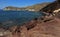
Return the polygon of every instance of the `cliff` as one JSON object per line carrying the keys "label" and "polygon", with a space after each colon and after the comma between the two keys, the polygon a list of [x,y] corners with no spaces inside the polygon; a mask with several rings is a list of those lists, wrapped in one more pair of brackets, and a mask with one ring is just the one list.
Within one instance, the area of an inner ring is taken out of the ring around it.
{"label": "cliff", "polygon": [[59,10],[60,8],[60,0],[56,0],[58,1],[55,1],[49,4],[40,10],[40,11],[47,12],[54,12],[55,10]]}
{"label": "cliff", "polygon": [[16,10],[19,11],[21,10],[25,11],[23,10],[32,11],[38,11],[44,7],[48,4],[50,3],[40,3],[42,4],[38,4],[34,5],[21,8],[9,6],[4,8],[3,10]]}

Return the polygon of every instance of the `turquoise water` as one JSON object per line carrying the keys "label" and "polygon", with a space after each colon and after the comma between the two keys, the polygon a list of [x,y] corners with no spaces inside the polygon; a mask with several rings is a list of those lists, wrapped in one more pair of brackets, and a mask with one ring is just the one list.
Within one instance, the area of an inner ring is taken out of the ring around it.
{"label": "turquoise water", "polygon": [[25,11],[0,11],[0,22],[4,24],[4,26],[7,25],[7,26],[15,24],[22,24],[31,20],[35,18],[37,18],[43,15],[42,14],[41,12],[37,12]]}

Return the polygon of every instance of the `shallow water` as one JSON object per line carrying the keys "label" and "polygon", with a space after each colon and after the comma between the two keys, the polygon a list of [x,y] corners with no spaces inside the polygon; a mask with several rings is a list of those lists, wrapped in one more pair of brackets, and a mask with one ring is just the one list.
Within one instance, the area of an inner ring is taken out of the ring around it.
{"label": "shallow water", "polygon": [[31,20],[35,18],[37,18],[43,15],[42,14],[41,12],[37,12],[25,11],[0,11],[0,22],[3,23],[4,27],[6,24],[8,26],[14,24],[22,24]]}

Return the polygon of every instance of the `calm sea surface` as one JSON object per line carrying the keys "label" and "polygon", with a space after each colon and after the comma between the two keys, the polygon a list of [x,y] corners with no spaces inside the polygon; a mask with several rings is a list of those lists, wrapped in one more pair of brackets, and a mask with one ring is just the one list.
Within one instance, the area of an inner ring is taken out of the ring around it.
{"label": "calm sea surface", "polygon": [[8,25],[17,24],[21,24],[29,21],[35,18],[37,18],[43,15],[42,14],[41,12],[37,12],[25,11],[2,11],[1,9],[0,14],[0,23],[3,23],[3,25],[7,25],[8,27]]}

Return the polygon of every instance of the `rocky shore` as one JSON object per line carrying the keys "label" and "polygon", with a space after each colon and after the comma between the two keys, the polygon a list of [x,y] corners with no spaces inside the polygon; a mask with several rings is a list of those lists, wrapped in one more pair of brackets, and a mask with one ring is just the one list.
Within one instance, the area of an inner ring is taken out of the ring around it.
{"label": "rocky shore", "polygon": [[[13,26],[7,29],[8,30],[1,28],[0,29],[0,37],[60,37],[60,20],[59,15],[58,15],[54,16],[47,16],[39,18],[34,18],[36,19],[29,21],[31,22],[28,22],[21,26]],[[57,17],[55,16],[59,16]],[[60,12],[59,11],[59,13],[60,13]]]}
{"label": "rocky shore", "polygon": [[[3,28],[0,28],[0,37],[60,37],[60,11],[59,11],[59,8],[55,9],[54,11],[52,11],[52,13],[47,12],[49,13],[43,12],[46,13],[46,15],[39,18],[36,18],[28,22],[23,24],[22,26],[13,26],[8,28],[8,29],[3,29]],[[56,11],[54,12],[54,11]],[[47,14],[49,14],[47,15]]]}

